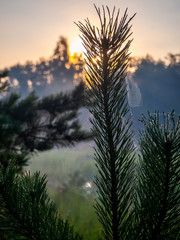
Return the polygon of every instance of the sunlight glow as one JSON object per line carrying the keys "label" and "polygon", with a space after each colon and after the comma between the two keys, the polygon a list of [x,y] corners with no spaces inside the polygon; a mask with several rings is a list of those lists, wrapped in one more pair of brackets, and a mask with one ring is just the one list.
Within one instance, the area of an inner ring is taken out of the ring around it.
{"label": "sunlight glow", "polygon": [[[82,55],[82,53],[78,53],[76,52],[72,55],[70,55],[69,59],[70,63],[75,64],[79,62],[79,60],[83,58]],[[79,66],[77,64],[76,66],[76,70],[79,70]]]}
{"label": "sunlight glow", "polygon": [[79,54],[83,53],[84,49],[83,45],[82,44],[80,39],[78,38],[77,38],[71,42],[70,45],[70,55],[73,56],[75,52],[76,53]]}

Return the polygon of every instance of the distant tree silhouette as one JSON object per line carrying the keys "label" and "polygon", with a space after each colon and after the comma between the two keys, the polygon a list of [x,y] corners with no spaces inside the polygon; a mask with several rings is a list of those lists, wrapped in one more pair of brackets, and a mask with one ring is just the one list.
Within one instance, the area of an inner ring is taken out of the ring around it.
{"label": "distant tree silhouette", "polygon": [[134,80],[138,85],[142,94],[143,104],[142,108],[149,109],[151,112],[158,108],[161,111],[165,111],[165,110],[170,112],[173,107],[176,111],[180,112],[180,107],[178,103],[179,98],[180,78],[180,62],[174,59],[176,55],[171,55],[167,66],[162,60],[155,62],[152,57],[147,56],[146,58],[141,59],[140,63],[137,67],[137,70],[134,72],[133,77]]}
{"label": "distant tree silhouette", "polygon": [[[60,36],[52,55],[47,59],[40,59],[37,63],[27,62],[23,65],[18,64],[9,68],[9,79],[11,84],[11,88],[22,95],[23,97],[26,96],[33,90],[40,96],[56,93],[60,91],[68,90],[73,88],[75,84],[79,83],[82,79],[82,77],[84,62],[81,55],[78,55],[70,56],[69,46],[66,38]],[[173,107],[178,112],[180,112],[180,108],[178,102],[179,98],[179,94],[178,90],[180,85],[180,54],[170,54],[166,58],[167,65],[162,60],[156,61],[149,55],[144,58],[135,58],[131,57],[130,62],[130,66],[135,67],[135,71],[133,74],[133,78],[140,89],[142,96],[143,103],[140,109],[136,109],[137,112],[146,112],[147,109],[153,111],[157,108],[161,111],[165,110],[170,111]],[[16,85],[12,84],[16,79]]]}
{"label": "distant tree silhouette", "polygon": [[6,70],[2,71],[0,71],[0,93],[3,93],[7,91],[9,87],[9,82],[6,80],[3,81],[3,79],[5,79],[8,75],[8,71]]}
{"label": "distant tree silhouette", "polygon": [[[137,59],[131,58],[131,67],[134,67],[136,69],[132,75],[133,80],[139,88],[142,98],[142,104],[138,107],[131,107],[134,123],[134,128],[136,133],[138,133],[138,128],[142,128],[141,124],[140,124],[139,120],[142,114],[147,114],[147,110],[153,114],[157,108],[161,112],[171,112],[173,108],[175,111],[175,118],[180,112],[180,97],[179,93],[180,85],[180,62],[178,54],[173,55],[169,54],[165,62],[161,60],[155,61],[152,57],[148,55],[144,58],[135,58]],[[138,134],[135,135],[138,137]]]}
{"label": "distant tree silhouette", "polygon": [[169,53],[167,57],[166,56],[167,61],[168,59],[169,65],[173,65],[180,66],[180,54],[175,54]]}
{"label": "distant tree silhouette", "polygon": [[57,43],[52,56],[48,59],[41,59],[35,64],[29,61],[22,65],[18,64],[10,68],[9,73],[10,81],[12,84],[15,79],[19,83],[13,88],[19,93],[23,96],[26,96],[33,90],[39,95],[41,96],[59,92],[60,91],[67,90],[71,89],[82,80],[82,72],[84,63],[81,55],[70,56],[69,46],[66,38],[60,37]]}

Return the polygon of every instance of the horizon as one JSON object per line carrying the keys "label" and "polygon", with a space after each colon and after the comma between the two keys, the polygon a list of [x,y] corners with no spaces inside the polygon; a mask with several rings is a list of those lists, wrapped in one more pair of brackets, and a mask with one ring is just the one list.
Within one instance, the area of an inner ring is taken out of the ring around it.
{"label": "horizon", "polygon": [[[20,62],[20,61],[15,62],[12,64],[7,66],[1,67],[0,65],[0,71],[2,71],[6,69],[11,69],[9,68],[13,67],[17,65],[22,65],[22,66],[26,65],[29,61],[30,62],[35,65],[43,60],[47,61],[51,60],[50,59],[53,55],[53,51],[55,48],[57,41],[56,41],[54,45],[54,47],[49,55],[50,56],[42,56],[36,57],[38,58],[33,60],[31,59],[25,59]],[[139,56],[135,56],[132,54],[130,54],[130,57],[135,58],[143,59],[149,57],[156,62],[161,61],[163,61],[165,64],[167,60],[165,59],[167,58],[169,53],[172,54],[170,53],[172,52],[168,52],[161,58],[155,58],[152,54],[148,53],[144,54],[146,55]],[[81,55],[81,53],[84,59],[84,56],[83,51],[72,51],[73,47],[70,46],[69,41],[68,43],[69,51],[70,55],[69,56],[69,61],[73,63],[73,61],[71,59],[74,55],[75,54]],[[176,55],[178,53],[172,53]],[[59,36],[62,37],[64,36]],[[67,40],[68,41],[68,38]]]}
{"label": "horizon", "polygon": [[[79,21],[83,22],[88,17],[91,23],[97,25],[99,24],[98,16],[93,5],[94,1],[91,0],[87,1],[80,0],[75,3],[71,0],[64,2],[53,0],[50,2],[47,0],[43,0],[27,2],[22,0],[6,1],[0,0],[1,5],[0,14],[0,24],[1,28],[0,41],[0,50],[1,54],[0,61],[0,69],[8,68],[18,63],[23,64],[28,61],[36,62],[42,57],[46,59],[51,55],[60,35],[67,38],[70,46],[71,55],[75,52],[81,52],[82,48],[79,30],[74,23]],[[133,0],[127,0],[120,3],[116,0],[112,0],[109,4],[108,0],[96,1],[96,6],[99,7],[108,5],[111,11],[115,5],[117,11],[120,7],[120,19],[128,6],[128,18],[137,12],[137,14],[132,22],[133,41],[130,48],[131,56],[144,57],[148,54],[152,56],[155,60],[164,59],[168,53],[176,54],[180,52],[179,42],[180,34],[176,27],[180,25],[180,2],[177,0],[170,1],[166,0],[153,1]]]}

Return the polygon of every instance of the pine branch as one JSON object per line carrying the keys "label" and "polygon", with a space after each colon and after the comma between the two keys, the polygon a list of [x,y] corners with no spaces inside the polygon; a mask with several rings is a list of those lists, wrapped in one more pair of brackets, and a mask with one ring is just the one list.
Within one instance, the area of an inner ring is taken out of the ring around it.
{"label": "pine branch", "polygon": [[[1,166],[0,173],[0,232],[4,233],[4,239],[8,239],[9,233],[17,240],[19,236],[23,237],[20,239],[43,240],[50,240],[48,239],[57,240],[78,240],[82,239],[67,222],[62,219],[57,212],[55,205],[51,202],[46,192],[46,176],[40,177],[40,173],[36,173],[32,176],[28,173],[21,175],[16,174],[17,170],[14,164],[11,163],[9,167],[5,169]],[[4,221],[6,225],[3,225]]]}
{"label": "pine branch", "polygon": [[138,206],[139,210],[139,225],[141,229],[139,233],[138,239],[159,240],[166,240],[170,239],[174,240],[178,239],[178,235],[180,230],[179,226],[180,218],[180,167],[179,169],[180,161],[180,116],[176,123],[173,113],[169,114],[163,116],[163,124],[161,124],[161,119],[159,113],[152,115],[149,114],[149,118],[147,119],[143,117],[142,121],[146,129],[141,134],[140,142],[141,150],[140,168],[139,173],[140,171],[138,194],[139,202]]}
{"label": "pine branch", "polygon": [[109,18],[107,22],[105,9],[103,6],[103,15],[101,15],[100,9],[95,6],[98,15],[100,20],[100,29],[91,26],[90,22],[87,18],[85,25],[80,22],[77,25],[82,33],[82,37],[83,44],[86,50],[86,81],[89,86],[86,97],[89,110],[93,116],[91,120],[95,137],[96,148],[95,149],[95,159],[99,174],[96,178],[95,182],[98,188],[99,199],[96,203],[95,207],[99,220],[103,227],[103,234],[104,238],[109,240],[128,239],[130,232],[130,224],[129,220],[132,204],[132,194],[133,168],[134,156],[133,152],[134,148],[132,138],[131,123],[127,101],[127,96],[125,80],[129,54],[128,51],[131,41],[126,41],[129,36],[130,28],[129,23],[131,19],[127,22],[127,10],[119,22],[119,10],[114,21],[115,8],[111,14],[107,6],[107,12]]}
{"label": "pine branch", "polygon": [[[64,146],[73,146],[75,143],[85,141],[92,139],[92,133],[81,129],[80,123],[78,120],[78,111],[84,104],[84,84],[80,83],[74,90],[68,93],[60,93],[56,95],[51,95],[40,99],[33,93],[24,99],[20,99],[20,95],[13,93],[7,98],[0,101],[0,160],[6,166],[10,158],[9,151],[14,152],[22,159],[20,152],[26,152],[27,155],[35,151],[42,151],[51,149],[55,146],[59,147]],[[21,160],[18,165],[22,166],[27,160],[23,162]]]}

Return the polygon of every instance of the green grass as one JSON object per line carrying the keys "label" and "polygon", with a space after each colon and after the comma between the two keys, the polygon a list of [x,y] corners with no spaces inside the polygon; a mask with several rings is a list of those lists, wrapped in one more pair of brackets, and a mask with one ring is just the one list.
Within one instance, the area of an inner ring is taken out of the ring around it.
{"label": "green grass", "polygon": [[32,173],[36,171],[40,171],[42,175],[47,174],[48,185],[48,189],[50,196],[55,203],[62,217],[69,220],[70,223],[74,225],[76,230],[81,234],[82,234],[85,240],[92,240],[97,239],[100,232],[100,225],[98,221],[93,207],[95,196],[96,196],[95,191],[96,190],[94,184],[92,184],[92,188],[88,188],[85,184],[88,182],[93,182],[93,177],[97,173],[93,158],[93,151],[88,149],[82,150],[78,150],[74,148],[65,148],[67,149],[55,150],[47,151],[34,156],[30,159],[29,166],[25,169],[31,171]]}
{"label": "green grass", "polygon": [[85,197],[81,194],[78,193],[72,189],[68,189],[67,191],[63,192],[63,194],[55,192],[51,192],[50,194],[52,198],[55,202],[58,208],[60,213],[63,218],[68,219],[71,224],[75,225],[75,229],[81,234],[83,235],[84,239],[91,240],[97,239],[98,234],[99,236],[100,229],[100,225],[97,219],[97,217],[94,211],[93,205],[94,203],[94,198],[91,196]]}

